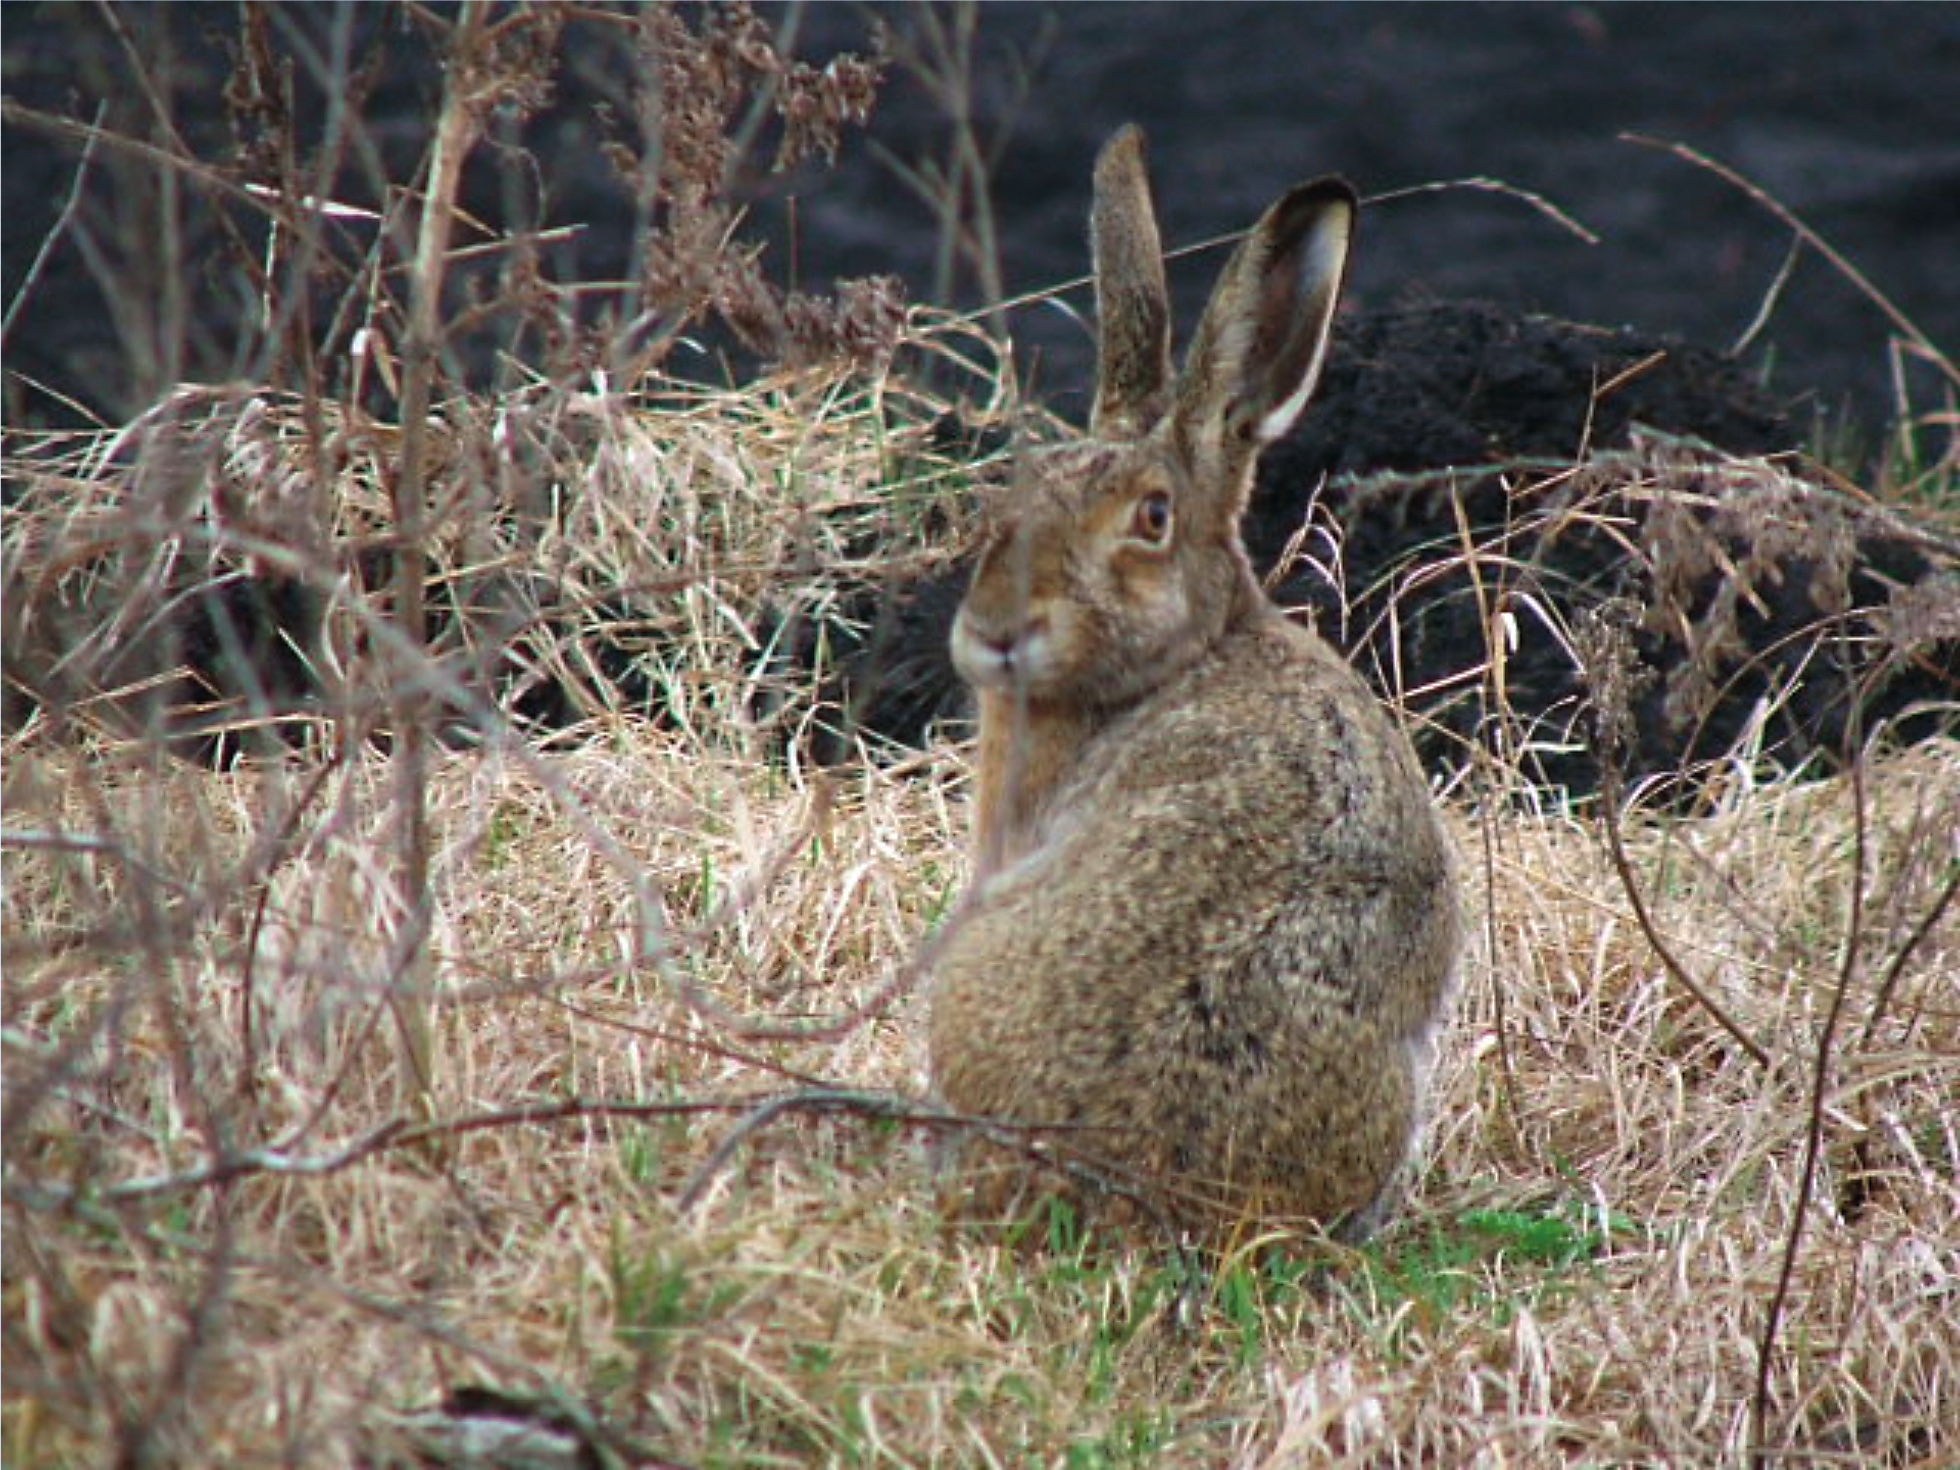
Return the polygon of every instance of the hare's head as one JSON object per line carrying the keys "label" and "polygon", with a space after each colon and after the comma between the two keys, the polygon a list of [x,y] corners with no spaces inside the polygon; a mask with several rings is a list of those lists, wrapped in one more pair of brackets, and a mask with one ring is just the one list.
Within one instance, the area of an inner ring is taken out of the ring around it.
{"label": "hare's head", "polygon": [[1223,269],[1180,374],[1171,373],[1169,301],[1139,132],[1127,127],[1106,146],[1096,166],[1092,227],[1099,334],[1098,382],[1090,433],[1083,439],[1023,456],[954,628],[953,658],[976,688],[1012,691],[1039,705],[1114,706],[1136,699],[1192,663],[1261,598],[1237,531],[1258,450],[1290,428],[1311,395],[1323,361],[1353,229],[1357,199],[1350,185],[1334,177],[1296,186],[1266,211]]}

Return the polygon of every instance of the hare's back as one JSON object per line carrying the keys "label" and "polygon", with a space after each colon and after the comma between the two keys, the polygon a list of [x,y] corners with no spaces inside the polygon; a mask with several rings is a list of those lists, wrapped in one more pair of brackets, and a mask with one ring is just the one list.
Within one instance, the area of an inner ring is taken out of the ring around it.
{"label": "hare's back", "polygon": [[1229,652],[1181,690],[1150,700],[1095,740],[1051,813],[1046,841],[1026,860],[991,879],[952,933],[936,966],[932,1046],[936,1079],[949,1102],[972,1113],[1078,1127],[1145,1170],[1231,1181],[1323,1219],[1373,1200],[1405,1153],[1419,1110],[1421,1055],[1443,1004],[1455,942],[1455,910],[1444,846],[1423,782],[1389,717],[1334,655],[1284,637]]}
{"label": "hare's back", "polygon": [[[1251,971],[1290,967],[1298,984],[1343,992],[1351,1003],[1370,1004],[1388,966],[1415,963],[1420,950],[1450,947],[1454,921],[1445,843],[1425,781],[1401,730],[1360,678],[1320,640],[1276,620],[1265,632],[1238,639],[1187,687],[1166,691],[1087,751],[1080,779],[1060,803],[1076,820],[1063,865],[1087,884],[1093,873],[1143,906],[1226,946],[1264,952],[1243,962]],[[1098,853],[1119,854],[1105,872]]]}
{"label": "hare's back", "polygon": [[948,957],[958,969],[966,950],[1003,984],[1016,973],[1030,1005],[1067,1010],[1082,1006],[1184,1007],[1190,983],[1228,987],[1233,1005],[1286,1011],[1317,998],[1381,1016],[1390,1031],[1417,1031],[1441,994],[1454,944],[1455,915],[1444,842],[1425,784],[1399,729],[1358,678],[1325,646],[1283,627],[1239,640],[1193,678],[1148,700],[1093,740],[1050,812],[1046,838],[1030,857],[993,881],[966,923],[980,931]]}

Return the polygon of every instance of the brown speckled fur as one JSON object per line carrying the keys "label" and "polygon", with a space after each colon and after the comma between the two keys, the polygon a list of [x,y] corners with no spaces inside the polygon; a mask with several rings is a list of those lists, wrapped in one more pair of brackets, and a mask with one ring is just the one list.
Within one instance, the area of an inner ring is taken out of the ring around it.
{"label": "brown speckled fur", "polygon": [[1236,530],[1257,448],[1290,424],[1312,383],[1338,291],[1354,209],[1352,192],[1335,180],[1301,186],[1270,209],[1225,269],[1182,377],[1169,383],[1163,279],[1138,134],[1126,129],[1099,161],[1094,225],[1103,357],[1092,436],[1030,456],[961,611],[953,646],[980,702],[975,883],[934,964],[930,1045],[935,1087],[960,1112],[1044,1127],[1043,1143],[1083,1166],[1071,1179],[998,1149],[967,1149],[954,1179],[980,1209],[1001,1210],[1029,1184],[1091,1201],[1085,1178],[1138,1192],[1158,1215],[1204,1230],[1239,1220],[1313,1221],[1364,1234],[1391,1205],[1419,1128],[1429,1049],[1445,1009],[1457,945],[1457,902],[1444,835],[1405,738],[1360,680],[1318,637],[1285,621],[1253,581]]}

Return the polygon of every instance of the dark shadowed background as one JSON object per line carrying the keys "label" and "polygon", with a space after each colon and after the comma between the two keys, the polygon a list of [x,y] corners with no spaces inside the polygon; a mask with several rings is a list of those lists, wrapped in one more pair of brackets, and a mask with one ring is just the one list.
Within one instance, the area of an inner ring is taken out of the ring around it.
{"label": "dark shadowed background", "polygon": [[[1514,197],[1453,189],[1384,203],[1367,211],[1352,297],[1376,308],[1419,296],[1484,298],[1607,325],[1630,325],[1726,348],[1745,331],[1784,264],[1792,233],[1754,200],[1678,157],[1622,140],[1629,131],[1693,145],[1745,173],[1835,244],[1928,335],[1953,351],[1960,322],[1960,5],[1417,5],[982,4],[972,39],[971,116],[993,164],[993,206],[1005,287],[1027,291],[1080,275],[1090,160],[1102,138],[1127,119],[1148,128],[1167,243],[1181,245],[1244,226],[1287,182],[1322,171],[1346,172],[1370,195],[1475,175],[1543,194],[1601,237],[1591,246]],[[784,200],[794,194],[794,270],[801,281],[896,272],[920,295],[976,300],[977,276],[938,277],[939,220],[891,167],[946,159],[956,132],[946,93],[901,64],[892,69],[867,137],[850,140],[835,174],[809,168],[762,191],[754,221],[780,277],[792,269]],[[170,52],[165,91],[176,127],[202,157],[225,157],[224,45],[239,23],[231,6],[123,9],[114,27],[96,7],[5,6],[5,91],[24,105],[88,119],[106,99],[111,123],[149,137],[155,120],[130,60]],[[240,303],[236,282],[199,278],[182,358],[145,366],[143,302],[168,296],[160,283],[111,309],[74,231],[53,253],[6,340],[7,365],[117,417],[146,403],[170,375],[215,378],[246,368],[225,325]],[[540,223],[589,226],[549,262],[563,278],[614,278],[626,261],[631,202],[599,152],[595,103],[618,92],[618,44],[572,25],[554,105],[520,126],[539,169],[482,148],[466,202],[492,218],[517,188]],[[1805,250],[1751,354],[1774,388],[1881,423],[1897,404],[1887,321],[1837,270]],[[424,38],[390,8],[360,7],[351,23],[357,41],[387,39],[386,68],[362,117],[395,177],[406,177],[425,140],[439,83]],[[72,183],[78,145],[13,122],[5,129],[5,297],[12,302]],[[910,48],[923,44],[917,9],[834,4],[768,12],[813,60],[864,43],[874,13]],[[1085,328],[1049,306],[1016,315],[1015,340],[1057,387],[1079,387]],[[97,159],[76,218],[105,240],[141,219],[140,161]],[[324,44],[331,7],[277,7],[276,35]],[[1174,278],[1187,320],[1217,257],[1203,256]],[[122,273],[166,270],[161,252],[96,251]],[[7,408],[15,422],[48,409],[14,383]],[[198,271],[195,229],[178,270]]]}

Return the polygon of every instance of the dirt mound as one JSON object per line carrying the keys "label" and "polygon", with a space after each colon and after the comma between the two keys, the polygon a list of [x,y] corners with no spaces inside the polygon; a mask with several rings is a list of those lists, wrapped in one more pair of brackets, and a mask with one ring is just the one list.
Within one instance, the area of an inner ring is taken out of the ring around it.
{"label": "dirt mound", "polygon": [[[1535,785],[1588,794],[1602,781],[1599,740],[1611,734],[1628,777],[1673,779],[1737,750],[1787,766],[1836,755],[1884,721],[1903,739],[1953,727],[1960,702],[1960,542],[1807,477],[1786,452],[1795,434],[1778,409],[1722,357],[1688,344],[1473,305],[1429,302],[1356,317],[1341,328],[1317,409],[1263,461],[1245,529],[1249,551],[1281,603],[1316,623],[1408,717],[1420,753],[1439,779],[1458,780],[1488,754]],[[451,522],[430,589],[431,641],[458,688],[454,734],[467,739],[487,707],[538,733],[570,730],[608,708],[682,721],[705,687],[748,691],[750,711],[828,762],[920,748],[967,714],[946,641],[968,572],[935,550],[957,540],[962,494],[935,478],[913,497],[892,479],[908,472],[877,445],[906,439],[941,465],[1001,464],[1001,445],[951,422],[859,425],[868,459],[836,493],[845,518],[805,545],[813,521],[754,504],[766,551],[741,557],[749,590],[722,601],[719,517],[769,484],[719,449],[678,461],[672,426],[616,424],[632,452],[613,452],[578,415],[515,412],[501,433],[457,431],[458,482],[476,486]],[[166,736],[181,755],[223,762],[251,744],[279,745],[356,706],[384,724],[386,701],[357,695],[338,672],[371,635],[349,625],[332,578],[298,579],[272,551],[213,556],[192,524],[173,552],[146,530],[141,507],[209,519],[371,589],[389,585],[378,468],[337,476],[332,524],[315,524],[299,416],[269,400],[201,393],[124,441],[147,446],[128,484],[105,480],[99,513],[77,514],[59,473],[49,483],[49,517],[18,516],[9,551],[7,726],[17,728],[40,707],[85,711]],[[617,515],[646,492],[643,465],[672,461],[701,504]],[[736,637],[701,643],[700,597],[747,624]],[[665,517],[702,532],[652,544],[621,530]],[[385,435],[350,428],[336,440],[353,460],[386,452]],[[889,507],[931,504],[935,530]],[[580,496],[561,506],[544,490],[574,484]],[[495,456],[503,477],[464,472]]]}
{"label": "dirt mound", "polygon": [[[1907,734],[1952,725],[1960,675],[1960,560],[1952,542],[1824,489],[1757,457],[1790,449],[1797,435],[1782,412],[1721,356],[1690,344],[1461,303],[1417,303],[1343,323],[1316,408],[1263,462],[1245,528],[1248,548],[1282,603],[1307,612],[1382,690],[1409,710],[1421,755],[1441,775],[1461,773],[1478,750],[1501,749],[1537,781],[1582,793],[1598,786],[1586,650],[1605,617],[1630,640],[1626,769],[1631,777],[1667,777],[1723,755],[1746,737],[1786,765],[1839,751],[1852,729],[1900,719]],[[840,656],[815,748],[834,760],[860,735],[876,746],[916,747],[967,712],[945,641],[967,575],[964,565],[928,579],[857,588],[822,627],[801,628],[795,645],[807,661],[821,644]]]}

